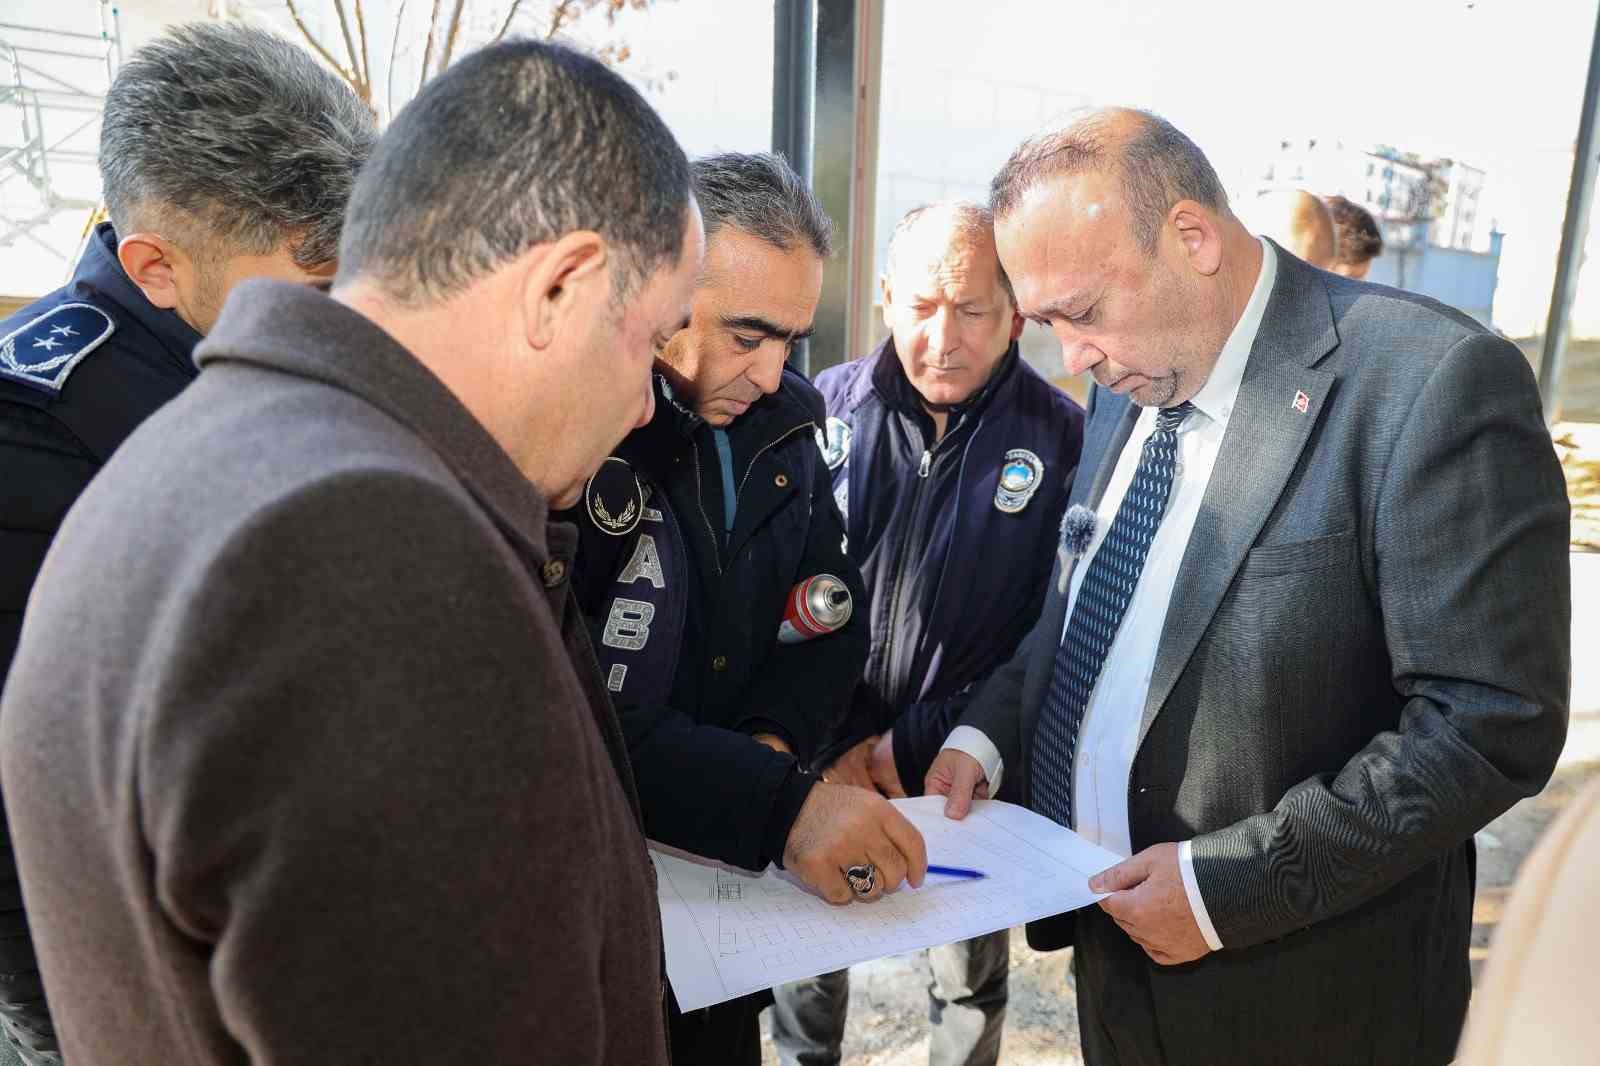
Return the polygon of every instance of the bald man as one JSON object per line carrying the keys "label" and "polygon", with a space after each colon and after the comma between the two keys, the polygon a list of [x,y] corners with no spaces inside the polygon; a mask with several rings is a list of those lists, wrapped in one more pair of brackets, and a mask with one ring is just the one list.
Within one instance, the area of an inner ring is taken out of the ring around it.
{"label": "bald man", "polygon": [[[872,650],[837,747],[818,760],[826,778],[877,788],[891,797],[919,793],[924,774],[980,680],[1011,657],[1041,608],[1067,494],[1081,448],[1084,411],[1022,361],[1017,342],[1024,325],[995,250],[992,214],[981,204],[953,201],[915,207],[895,225],[881,287],[888,338],[869,356],[827,369],[815,379],[829,414],[820,438],[850,546],[869,592]],[[1009,940],[1005,930],[929,951],[929,1066],[990,1066],[998,1061],[1008,994]],[[783,1066],[831,1066],[840,1062],[849,996],[848,972],[840,971],[777,989],[772,1035]]]}
{"label": "bald man", "polygon": [[1015,798],[1128,859],[1091,879],[1101,904],[1029,926],[1036,949],[1073,944],[1078,1014],[1087,1066],[1212,1066],[1219,1064],[1441,1066],[1453,1059],[1469,997],[1475,831],[1545,783],[1565,740],[1570,669],[1568,503],[1528,363],[1514,346],[1463,315],[1426,298],[1312,269],[1239,223],[1207,158],[1189,138],[1157,116],[1118,109],[1023,143],[991,184],[997,248],[1021,312],[1057,335],[1067,371],[1096,379],[1060,557],[1035,629],[978,692],[930,770],[925,791],[948,794],[947,815],[964,816],[975,793]]}
{"label": "bald man", "polygon": [[1251,213],[1257,223],[1257,231],[1273,240],[1302,260],[1321,269],[1331,269],[1337,259],[1338,243],[1335,221],[1328,207],[1319,197],[1301,189],[1278,189],[1258,198]]}

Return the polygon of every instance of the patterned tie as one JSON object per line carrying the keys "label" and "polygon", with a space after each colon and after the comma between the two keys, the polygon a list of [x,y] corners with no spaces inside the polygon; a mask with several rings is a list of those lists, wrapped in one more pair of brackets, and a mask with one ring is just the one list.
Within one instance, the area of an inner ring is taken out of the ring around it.
{"label": "patterned tie", "polygon": [[1113,521],[1081,582],[1067,631],[1056,655],[1047,698],[1036,731],[1033,759],[1034,797],[1037,810],[1063,825],[1072,827],[1072,769],[1078,735],[1087,703],[1138,582],[1149,549],[1164,513],[1175,473],[1177,430],[1194,406],[1187,402],[1158,412],[1155,430],[1144,443],[1134,477]]}

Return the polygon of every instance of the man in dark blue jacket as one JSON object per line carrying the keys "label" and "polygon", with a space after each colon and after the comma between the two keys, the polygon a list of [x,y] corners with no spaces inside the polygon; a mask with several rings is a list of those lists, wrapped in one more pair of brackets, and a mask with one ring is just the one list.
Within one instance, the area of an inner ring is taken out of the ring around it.
{"label": "man in dark blue jacket", "polygon": [[[749,869],[779,863],[833,903],[873,899],[907,879],[920,884],[925,858],[919,833],[875,792],[819,780],[806,768],[843,714],[866,659],[869,636],[860,574],[842,550],[844,531],[815,437],[825,415],[818,392],[783,365],[795,342],[811,332],[832,225],[800,178],[777,156],[727,154],[697,160],[691,172],[706,231],[705,266],[686,327],[661,344],[654,418],[629,436],[589,482],[582,507],[576,588],[625,734],[648,834],[654,840]],[[760,1062],[758,1015],[771,997],[758,994],[692,1012],[669,1011],[670,1044],[674,1063],[731,1066]],[[858,611],[841,629],[799,644],[777,640],[785,603],[796,583],[819,574],[833,574],[847,585]],[[855,893],[844,871],[861,863],[877,867],[877,886]]]}
{"label": "man in dark blue jacket", "polygon": [[[193,349],[214,322],[231,287],[248,276],[312,282],[331,279],[346,199],[376,136],[375,119],[353,92],[305,51],[262,31],[235,24],[182,26],[138,51],[120,70],[106,98],[98,160],[111,221],[95,228],[69,283],[0,323],[0,621],[0,680],[14,656],[27,597],[62,519],[92,477],[139,424],[194,379]],[[0,1050],[7,1044],[30,1065],[61,1061],[28,931],[7,833],[0,865]]]}
{"label": "man in dark blue jacket", "polygon": [[[823,372],[816,381],[829,406],[826,429],[820,440],[846,526],[850,554],[860,562],[871,605],[872,649],[845,728],[833,736],[818,759],[826,779],[858,780],[864,773],[890,797],[920,791],[923,777],[976,683],[1009,658],[1039,612],[1082,442],[1083,410],[1020,360],[1016,340],[1024,326],[996,252],[989,211],[971,203],[943,203],[915,209],[897,223],[881,293],[891,337],[869,357]],[[995,1063],[1007,997],[1008,933],[1004,931],[932,950],[930,1063]],[[848,995],[847,970],[780,988],[773,1032],[785,1064],[838,1063]]]}

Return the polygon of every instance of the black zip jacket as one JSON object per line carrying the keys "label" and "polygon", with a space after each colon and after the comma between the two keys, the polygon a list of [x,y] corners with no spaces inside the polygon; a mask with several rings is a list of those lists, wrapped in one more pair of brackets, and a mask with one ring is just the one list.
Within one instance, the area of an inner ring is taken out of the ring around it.
{"label": "black zip jacket", "polygon": [[[866,657],[868,634],[860,575],[842,551],[843,528],[815,439],[823,411],[819,395],[803,378],[786,371],[779,392],[763,398],[727,427],[737,496],[733,530],[725,534],[723,476],[711,428],[675,401],[660,377],[654,420],[629,436],[615,453],[636,475],[644,496],[637,525],[618,536],[603,526],[625,527],[631,481],[614,462],[592,482],[581,507],[577,590],[625,733],[650,837],[663,843],[754,870],[781,860],[785,840],[816,777],[802,770],[843,714]],[[822,572],[843,578],[854,596],[856,615],[840,631],[797,645],[780,644],[776,638],[784,603],[795,583]],[[755,733],[773,733],[787,740],[798,760],[750,740]]]}
{"label": "black zip jacket", "polygon": [[[846,721],[817,760],[823,766],[861,738],[893,728],[897,769],[907,793],[919,795],[927,767],[957,720],[973,687],[1010,656],[1038,617],[1054,557],[1059,528],[1082,445],[1084,410],[1023,363],[1013,342],[985,388],[950,413],[946,435],[934,443],[935,426],[901,367],[891,338],[868,357],[824,371],[817,380],[828,410],[826,455],[840,508],[845,512],[849,553],[859,561],[871,604],[872,651]],[[1007,492],[1000,480],[1009,467],[1021,491]]]}

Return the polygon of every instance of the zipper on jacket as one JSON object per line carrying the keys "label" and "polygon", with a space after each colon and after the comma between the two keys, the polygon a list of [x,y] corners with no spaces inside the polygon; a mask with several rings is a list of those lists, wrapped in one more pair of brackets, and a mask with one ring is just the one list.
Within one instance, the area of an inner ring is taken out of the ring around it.
{"label": "zipper on jacket", "polygon": [[712,543],[714,562],[719,577],[723,574],[720,539],[716,534],[713,526],[705,509],[700,464],[700,456],[697,439],[691,438],[691,447],[694,454],[694,466],[696,482],[696,501]]}
{"label": "zipper on jacket", "polygon": [[[903,538],[897,554],[881,659],[885,673],[893,675],[895,635],[899,628],[899,611],[912,544],[917,538],[909,535],[916,530],[907,529],[908,535]],[[930,475],[933,455],[957,434],[953,431],[946,433],[944,437],[924,449],[918,469],[918,480],[913,490],[908,520],[913,523],[917,521]],[[898,691],[904,684],[894,684],[893,705],[897,705],[905,693]],[[876,686],[881,692],[887,687],[881,684]],[[895,681],[891,675],[886,680]]]}

